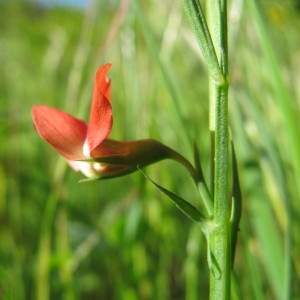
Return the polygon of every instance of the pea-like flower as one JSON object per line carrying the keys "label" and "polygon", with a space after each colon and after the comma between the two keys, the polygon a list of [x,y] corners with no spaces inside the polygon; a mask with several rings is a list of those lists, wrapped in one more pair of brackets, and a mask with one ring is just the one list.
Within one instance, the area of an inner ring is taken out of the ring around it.
{"label": "pea-like flower", "polygon": [[178,161],[178,154],[173,150],[154,140],[150,139],[131,141],[116,141],[108,138],[111,131],[113,122],[112,113],[110,87],[110,79],[106,76],[111,64],[106,64],[98,69],[95,78],[91,109],[88,125],[80,119],[76,118],[65,112],[51,107],[38,105],[33,107],[32,114],[34,125],[40,136],[47,142],[61,155],[67,160],[72,168],[77,171],[81,171],[85,176],[93,178],[107,178],[121,176],[136,171],[139,167],[141,168],[166,158],[174,158]]}

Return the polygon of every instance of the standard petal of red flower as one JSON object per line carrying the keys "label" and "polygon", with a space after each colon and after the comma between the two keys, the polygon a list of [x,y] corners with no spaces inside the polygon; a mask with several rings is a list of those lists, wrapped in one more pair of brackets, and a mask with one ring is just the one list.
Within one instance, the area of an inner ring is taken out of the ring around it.
{"label": "standard petal of red flower", "polygon": [[57,109],[45,106],[34,106],[32,110],[32,115],[35,127],[40,136],[46,141],[53,146],[55,150],[68,160],[76,160],[84,158],[83,153],[83,145],[86,138],[87,131],[87,127],[85,123],[81,120],[74,117],[64,112]]}
{"label": "standard petal of red flower", "polygon": [[112,116],[112,110],[110,102],[110,85],[110,81],[106,74],[111,66],[111,64],[106,64],[98,69],[95,78],[94,89],[93,94],[92,105],[88,127],[87,136],[87,141],[88,149],[90,153],[98,146],[102,143],[105,138],[107,138],[111,130],[113,121]]}
{"label": "standard petal of red flower", "polygon": [[111,96],[110,86],[111,82],[108,76],[106,75],[112,65],[111,63],[107,63],[106,65],[99,67],[96,73],[95,78],[95,85],[97,85],[97,90],[100,91],[110,102]]}

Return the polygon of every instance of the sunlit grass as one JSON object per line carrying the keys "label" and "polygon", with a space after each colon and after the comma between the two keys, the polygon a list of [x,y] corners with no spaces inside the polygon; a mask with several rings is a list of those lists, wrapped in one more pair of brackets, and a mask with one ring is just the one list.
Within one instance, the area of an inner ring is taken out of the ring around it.
{"label": "sunlit grass", "polygon": [[[113,180],[78,184],[83,175],[71,172],[63,160],[38,137],[32,126],[30,112],[32,105],[40,103],[63,109],[86,120],[88,116],[94,73],[99,65],[111,61],[113,66],[109,74],[112,79],[114,125],[111,137],[121,139],[155,138],[176,149],[191,160],[193,139],[197,140],[207,179],[209,166],[207,74],[194,38],[188,25],[179,2],[170,1],[126,2],[94,1],[86,11],[45,10],[23,4],[1,4],[1,32],[0,131],[1,138],[0,155],[0,294],[6,299],[188,299],[206,299],[208,292],[208,273],[206,259],[206,244],[197,227],[179,211],[139,173]],[[295,153],[299,140],[293,141],[299,133],[299,47],[299,12],[292,6],[281,6],[272,1],[264,1],[262,8],[263,27],[257,26],[257,18],[247,1],[232,1],[230,8],[230,113],[232,134],[236,149],[243,197],[243,213],[234,270],[233,299],[298,299],[300,294],[299,235],[299,154]],[[186,171],[172,162],[167,161],[145,169],[146,173],[157,182],[193,203],[199,204],[199,197]],[[267,55],[275,55],[275,66],[268,61]],[[290,117],[284,109],[283,105],[292,106]],[[271,49],[263,49],[263,41],[271,44]],[[274,78],[274,67],[281,76]],[[294,125],[286,126],[293,119]]]}

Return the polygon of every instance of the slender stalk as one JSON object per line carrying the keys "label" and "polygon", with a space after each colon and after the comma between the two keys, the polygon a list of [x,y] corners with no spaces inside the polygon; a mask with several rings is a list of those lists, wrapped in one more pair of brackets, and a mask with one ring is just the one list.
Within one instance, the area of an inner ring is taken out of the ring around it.
{"label": "slender stalk", "polygon": [[229,164],[228,123],[227,103],[228,87],[216,87],[217,92],[216,111],[215,152],[215,169],[214,192],[214,226],[211,232],[210,239],[210,248],[211,254],[215,259],[216,268],[220,270],[220,277],[216,276],[212,271],[210,274],[210,299],[229,299],[230,291],[230,268],[231,264],[230,243],[231,238],[230,233],[229,221],[230,217],[229,208]]}
{"label": "slender stalk", "polygon": [[207,8],[208,26],[199,0],[182,0],[183,5],[201,48],[203,55],[208,67],[210,78],[209,86],[210,96],[210,122],[211,144],[211,178],[212,196],[214,200],[213,216],[213,220],[207,223],[208,230],[205,233],[208,244],[208,260],[210,271],[210,299],[229,299],[230,295],[231,261],[231,240],[230,213],[229,209],[231,199],[229,185],[229,143],[228,120],[228,60],[227,37],[227,0],[210,0],[206,2]]}
{"label": "slender stalk", "polygon": [[220,273],[216,276],[215,272],[210,272],[210,299],[230,299],[231,259],[231,248],[230,219],[229,203],[230,199],[229,180],[229,143],[228,120],[228,80],[227,27],[227,5],[226,0],[211,0],[207,1],[208,17],[209,26],[214,46],[221,68],[224,80],[222,83],[210,79],[210,127],[213,144],[212,151],[213,158],[212,170],[213,174],[214,206],[214,226],[209,237],[211,255],[214,259],[214,269],[218,269]]}

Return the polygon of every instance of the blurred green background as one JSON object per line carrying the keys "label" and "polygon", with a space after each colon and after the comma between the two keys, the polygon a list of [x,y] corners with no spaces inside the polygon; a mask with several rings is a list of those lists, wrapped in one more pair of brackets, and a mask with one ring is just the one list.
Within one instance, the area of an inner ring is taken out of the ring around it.
{"label": "blurred green background", "polygon": [[[199,49],[179,1],[93,0],[86,7],[42,6],[32,2],[6,1],[0,2],[0,158],[0,299],[162,299],[208,299],[208,272],[206,258],[206,244],[199,227],[186,218],[173,204],[139,173],[111,180],[88,183],[77,183],[83,176],[70,170],[66,163],[35,132],[31,119],[31,107],[36,104],[50,105],[87,120],[91,99],[94,75],[98,67],[107,62],[114,63],[109,75],[112,80],[114,127],[110,137],[122,140],[154,138],[177,150],[191,160],[193,138],[198,142],[205,174],[209,178],[209,146],[207,72]],[[299,3],[295,1],[274,1],[231,0],[228,6],[230,69],[230,109],[231,131],[236,148],[243,198],[243,212],[233,274],[232,299],[300,299],[300,172],[299,156],[300,130],[299,112],[300,102],[300,18]],[[174,162],[166,161],[147,168],[145,172],[155,181],[196,205],[201,202],[189,174]]]}

